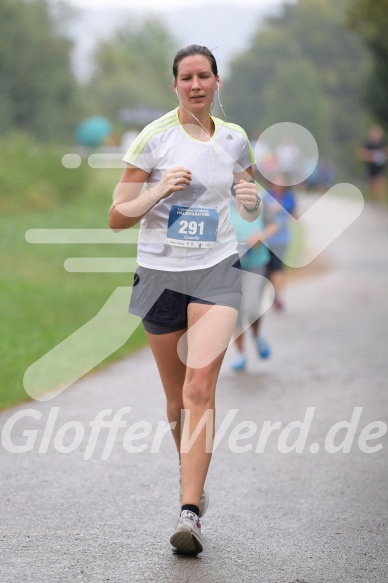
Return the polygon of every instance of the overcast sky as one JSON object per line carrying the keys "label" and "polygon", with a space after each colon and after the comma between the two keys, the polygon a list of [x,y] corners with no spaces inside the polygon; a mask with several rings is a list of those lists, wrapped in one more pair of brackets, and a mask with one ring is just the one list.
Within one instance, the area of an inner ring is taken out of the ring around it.
{"label": "overcast sky", "polygon": [[175,7],[183,8],[188,6],[193,7],[210,4],[237,4],[247,6],[253,6],[257,7],[261,5],[264,7],[273,7],[284,3],[284,0],[195,0],[187,0],[183,2],[182,0],[69,0],[73,5],[82,8],[111,8],[116,7],[127,8],[132,11],[138,10],[142,11],[147,10],[158,12],[162,12],[166,10],[170,10]]}

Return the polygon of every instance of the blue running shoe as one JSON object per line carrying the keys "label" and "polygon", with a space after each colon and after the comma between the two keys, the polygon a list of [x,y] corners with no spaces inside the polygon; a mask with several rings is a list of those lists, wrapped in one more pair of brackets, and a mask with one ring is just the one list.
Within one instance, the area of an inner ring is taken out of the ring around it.
{"label": "blue running shoe", "polygon": [[241,354],[234,360],[231,366],[232,370],[241,372],[245,370],[247,360],[245,356],[246,355]]}
{"label": "blue running shoe", "polygon": [[262,336],[257,336],[256,339],[256,348],[259,355],[262,359],[266,359],[270,357],[271,353],[271,350],[268,343],[267,342]]}

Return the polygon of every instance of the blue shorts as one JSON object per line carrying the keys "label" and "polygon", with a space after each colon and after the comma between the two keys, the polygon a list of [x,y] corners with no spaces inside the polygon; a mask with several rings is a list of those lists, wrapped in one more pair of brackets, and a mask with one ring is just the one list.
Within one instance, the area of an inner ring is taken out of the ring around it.
{"label": "blue shorts", "polygon": [[238,254],[236,254],[209,268],[182,272],[164,271],[146,268],[139,266],[135,273],[132,294],[129,307],[129,312],[142,318],[145,330],[153,334],[164,334],[187,328],[187,308],[190,303],[199,303],[213,305],[224,305],[239,310],[241,298],[241,268]]}

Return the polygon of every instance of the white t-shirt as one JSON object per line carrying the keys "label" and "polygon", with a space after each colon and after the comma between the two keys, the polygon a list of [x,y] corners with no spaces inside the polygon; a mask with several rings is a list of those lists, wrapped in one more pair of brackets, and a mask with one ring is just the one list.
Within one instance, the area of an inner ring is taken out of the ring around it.
{"label": "white t-shirt", "polygon": [[[184,190],[174,193],[167,198],[160,201],[142,218],[140,226],[137,261],[140,266],[155,269],[173,271],[182,271],[208,268],[238,252],[236,236],[229,219],[229,205],[234,177],[234,173],[242,172],[254,164],[254,156],[246,134],[241,127],[213,117],[215,132],[211,140],[205,142],[192,138],[180,123],[177,108],[145,127],[133,143],[123,160],[150,173],[146,185],[149,189],[160,181],[165,171],[170,168],[181,166],[190,170],[192,174],[191,184]],[[208,224],[197,218],[197,223],[191,221],[190,213],[201,217],[201,213],[205,216],[209,213],[218,219],[218,227],[211,227],[214,237],[212,243],[200,243],[204,224],[206,232]],[[175,218],[182,212],[187,214],[182,217],[188,220],[183,222],[178,235],[172,235],[169,228],[173,212]],[[181,238],[177,242],[175,236]]]}

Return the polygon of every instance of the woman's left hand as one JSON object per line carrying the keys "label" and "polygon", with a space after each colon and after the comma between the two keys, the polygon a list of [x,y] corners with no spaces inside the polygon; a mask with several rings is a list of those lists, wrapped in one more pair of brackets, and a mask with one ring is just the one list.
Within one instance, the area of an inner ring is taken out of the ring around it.
{"label": "woman's left hand", "polygon": [[238,183],[234,185],[234,189],[236,193],[236,199],[248,209],[254,209],[256,205],[257,201],[257,191],[256,184],[252,182],[248,182],[241,179]]}

